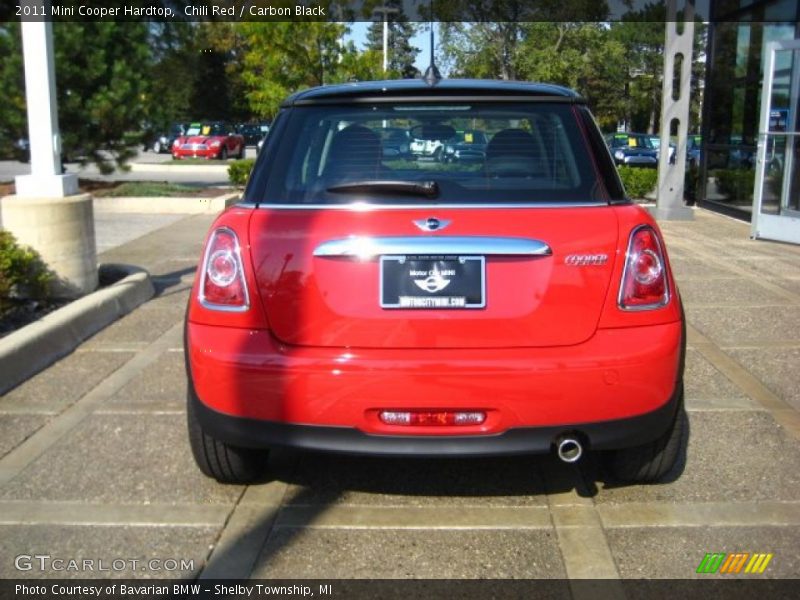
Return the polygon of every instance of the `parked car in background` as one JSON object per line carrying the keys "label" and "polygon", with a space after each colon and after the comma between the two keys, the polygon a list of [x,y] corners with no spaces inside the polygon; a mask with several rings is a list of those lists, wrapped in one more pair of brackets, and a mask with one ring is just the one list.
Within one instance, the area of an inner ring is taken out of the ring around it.
{"label": "parked car in background", "polygon": [[381,136],[383,156],[387,158],[411,158],[411,153],[410,147],[412,139],[409,132],[406,128],[392,127],[386,127],[378,130],[379,135]]}
{"label": "parked car in background", "polygon": [[469,130],[460,132],[445,143],[441,157],[444,162],[483,162],[486,157],[486,149],[488,141],[484,132],[477,130]]}
{"label": "parked car in background", "polygon": [[256,146],[259,141],[263,139],[269,129],[268,125],[260,123],[247,123],[243,124],[239,124],[236,128],[237,132],[243,136],[247,146]]}
{"label": "parked car in background", "polygon": [[156,153],[170,153],[175,140],[186,132],[189,124],[179,123],[173,123],[166,131],[159,133],[151,134],[145,142],[144,147],[145,151],[152,151]]}
{"label": "parked car in background", "polygon": [[172,153],[173,159],[200,157],[208,159],[216,158],[225,160],[231,157],[244,158],[245,152],[245,141],[242,135],[235,132],[232,126],[223,122],[196,122],[190,124],[184,134],[175,139],[172,146]]}
{"label": "parked car in background", "polygon": [[[652,145],[656,150],[656,156],[657,160],[660,159],[660,151],[661,141],[660,136],[654,135],[650,135],[650,141]],[[669,146],[669,152],[668,159],[670,164],[674,164],[675,160],[676,144],[670,141]]]}
{"label": "parked car in background", "polygon": [[639,133],[617,132],[605,136],[606,142],[612,154],[615,164],[619,166],[657,167],[658,161],[658,153],[651,141],[651,136]]}
{"label": "parked car in background", "polygon": [[[588,451],[598,451],[611,479],[646,482],[677,476],[689,429],[683,404],[685,326],[681,301],[659,227],[647,210],[627,200],[618,174],[585,101],[576,92],[556,86],[504,81],[442,80],[435,85],[408,79],[326,86],[299,91],[283,102],[279,121],[239,203],[218,215],[206,236],[188,306],[185,331],[188,435],[195,460],[202,472],[223,482],[244,483],[261,479],[268,450],[282,447],[366,455],[458,457],[552,453],[569,464]],[[407,128],[413,138],[441,148],[465,123],[480,122],[490,132],[483,169],[459,169],[443,163],[385,160],[380,132],[385,127]]]}
{"label": "parked car in background", "polygon": [[701,155],[702,139],[701,135],[689,135],[687,141],[687,167],[691,167],[695,168],[699,167]]}
{"label": "parked car in background", "polygon": [[30,162],[30,143],[28,138],[23,136],[17,137],[18,133],[14,133],[7,130],[4,131],[0,130],[0,160],[13,160],[25,163]]}
{"label": "parked car in background", "polygon": [[413,138],[410,144],[410,152],[413,158],[432,158],[437,161],[441,156],[444,140],[436,140]]}
{"label": "parked car in background", "polygon": [[30,146],[28,138],[20,138],[14,142],[13,146],[12,153],[16,160],[20,161],[25,163],[30,162]]}
{"label": "parked car in background", "polygon": [[258,142],[256,146],[256,156],[260,155],[261,152],[265,144],[269,134],[270,129],[268,127],[266,131]]}

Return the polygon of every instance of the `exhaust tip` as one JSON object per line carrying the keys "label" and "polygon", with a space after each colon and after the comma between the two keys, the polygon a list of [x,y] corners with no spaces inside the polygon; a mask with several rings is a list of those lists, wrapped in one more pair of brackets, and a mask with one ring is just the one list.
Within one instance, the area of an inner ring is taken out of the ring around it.
{"label": "exhaust tip", "polygon": [[583,448],[579,440],[571,437],[563,437],[558,440],[556,448],[559,459],[566,463],[575,463],[583,456]]}

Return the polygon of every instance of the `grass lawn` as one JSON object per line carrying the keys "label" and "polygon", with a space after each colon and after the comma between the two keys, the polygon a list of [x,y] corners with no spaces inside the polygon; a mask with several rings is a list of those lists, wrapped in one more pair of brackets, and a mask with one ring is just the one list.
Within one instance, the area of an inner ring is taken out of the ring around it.
{"label": "grass lawn", "polygon": [[204,192],[206,188],[200,188],[191,186],[161,182],[125,182],[110,188],[94,190],[93,195],[97,197],[134,197],[195,196],[200,195]]}

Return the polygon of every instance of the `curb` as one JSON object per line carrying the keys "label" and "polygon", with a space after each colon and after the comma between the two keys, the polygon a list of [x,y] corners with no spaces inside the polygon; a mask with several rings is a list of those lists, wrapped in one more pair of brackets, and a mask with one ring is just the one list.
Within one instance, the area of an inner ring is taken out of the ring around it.
{"label": "curb", "polygon": [[223,174],[227,175],[229,164],[214,164],[213,160],[208,160],[210,164],[206,165],[198,164],[189,164],[183,165],[175,164],[153,163],[130,163],[130,172],[150,172],[173,173],[206,173]]}
{"label": "curb", "polygon": [[188,214],[211,213],[219,212],[238,201],[241,196],[241,192],[230,192],[216,197],[115,197],[107,196],[94,198],[94,209],[101,209],[106,212],[135,213],[164,214]]}
{"label": "curb", "polygon": [[148,272],[135,266],[116,264],[105,264],[98,267],[102,277],[119,272],[126,274],[124,278],[109,286],[80,298],[7,336],[0,340],[0,394],[3,394],[69,353],[83,341],[117,319],[131,311],[152,297],[155,292]]}

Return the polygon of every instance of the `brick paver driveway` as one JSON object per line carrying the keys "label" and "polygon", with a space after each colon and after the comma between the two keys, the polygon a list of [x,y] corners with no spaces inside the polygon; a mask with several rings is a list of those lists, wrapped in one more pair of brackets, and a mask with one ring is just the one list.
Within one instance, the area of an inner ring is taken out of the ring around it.
{"label": "brick paver driveway", "polygon": [[277,452],[271,457],[273,480],[248,488],[220,485],[203,477],[192,464],[185,433],[182,320],[193,269],[210,216],[189,217],[103,254],[102,259],[148,267],[159,287],[159,296],[95,336],[70,355],[0,399],[0,577],[84,576],[92,573],[16,571],[13,560],[19,555],[45,554],[62,558],[193,560],[190,571],[136,571],[137,576],[380,577],[691,577],[706,552],[769,552],[775,554],[764,576],[797,577],[800,546],[800,386],[796,385],[800,355],[800,247],[748,240],[748,226],[699,210],[695,222],[664,224],[689,323],[686,392],[691,431],[684,471],[678,479],[658,485],[618,487],[607,481],[592,459],[573,469],[546,458],[474,460],[388,460]]}

